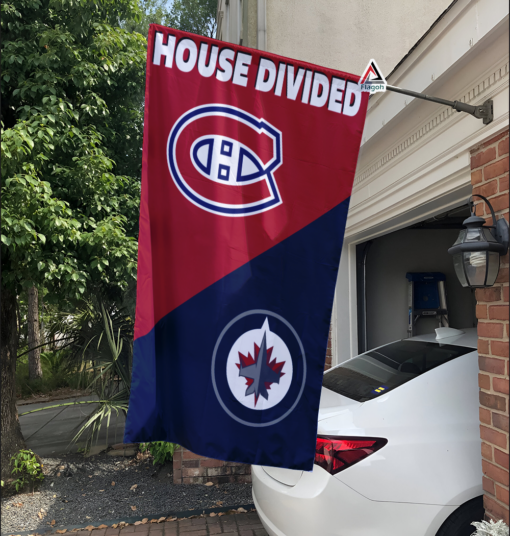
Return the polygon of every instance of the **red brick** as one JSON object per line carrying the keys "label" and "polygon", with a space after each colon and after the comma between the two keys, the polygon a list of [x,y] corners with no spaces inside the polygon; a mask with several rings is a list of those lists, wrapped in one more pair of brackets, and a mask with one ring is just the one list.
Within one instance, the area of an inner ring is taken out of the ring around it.
{"label": "red brick", "polygon": [[224,462],[219,460],[210,459],[206,459],[201,462],[201,467],[213,468],[216,467],[222,467],[224,464]]}
{"label": "red brick", "polygon": [[184,460],[182,463],[182,467],[185,468],[196,468],[200,467],[200,460]]}
{"label": "red brick", "polygon": [[476,318],[479,319],[486,319],[488,318],[487,313],[487,305],[483,304],[481,305],[476,305]]}
{"label": "red brick", "polygon": [[199,468],[186,468],[182,469],[182,473],[183,477],[197,477],[202,476],[206,473],[204,468],[197,467]]}
{"label": "red brick", "polygon": [[503,324],[498,323],[484,322],[480,322],[478,325],[478,336],[488,338],[503,338]]}
{"label": "red brick", "polygon": [[477,168],[490,162],[496,158],[496,147],[491,147],[483,151],[479,152],[471,157],[471,169]]}
{"label": "red brick", "polygon": [[501,267],[499,271],[496,281],[496,283],[505,283],[509,282],[509,268],[507,267]]}
{"label": "red brick", "polygon": [[491,425],[492,423],[490,410],[485,408],[479,408],[479,414],[480,422],[484,423],[485,424]]}
{"label": "red brick", "polygon": [[501,287],[494,287],[479,289],[475,289],[475,294],[477,302],[493,302],[501,300]]}
{"label": "red brick", "polygon": [[507,139],[501,141],[498,145],[498,156],[501,156],[509,153],[509,138],[505,138]]}
{"label": "red brick", "polygon": [[507,505],[509,504],[509,490],[497,484],[496,485],[496,497],[502,502]]}
{"label": "red brick", "polygon": [[510,287],[508,286],[504,286],[506,287],[502,287],[503,293],[503,301],[507,302],[507,303],[509,302],[510,292]]}
{"label": "red brick", "polygon": [[475,199],[475,215],[479,216],[480,217],[484,217],[485,211],[485,206],[484,202],[480,200],[480,201],[477,202]]}
{"label": "red brick", "polygon": [[500,450],[496,448],[494,448],[494,461],[498,464],[502,466],[507,469],[509,469],[509,454]]}
{"label": "red brick", "polygon": [[[508,305],[491,305],[489,308],[489,318],[492,320],[509,320],[509,309]],[[477,318],[482,318],[480,317],[477,316]]]}
{"label": "red brick", "polygon": [[195,454],[190,451],[187,450],[182,452],[182,458],[185,459],[206,459],[206,457]]}
{"label": "red brick", "polygon": [[492,412],[492,420],[493,426],[508,433],[509,431],[509,417],[510,416]]}
{"label": "red brick", "polygon": [[[509,357],[509,341],[491,341],[491,354],[495,356],[505,357]],[[504,372],[494,372],[500,374],[504,374]]]}
{"label": "red brick", "polygon": [[489,375],[479,373],[478,376],[478,384],[481,389],[490,390],[490,386],[491,384]]}
{"label": "red brick", "polygon": [[473,195],[481,195],[485,197],[489,197],[498,193],[498,180],[491,180],[490,182],[486,182],[477,186],[477,187],[473,188]]}
{"label": "red brick", "polygon": [[480,433],[481,439],[488,442],[505,449],[507,448],[507,437],[505,434],[495,430],[482,425],[480,425]]}
{"label": "red brick", "polygon": [[[509,159],[510,158],[506,157],[484,167],[484,180],[487,181],[493,178],[500,176],[509,171]],[[507,205],[508,207],[508,200]],[[473,164],[473,158],[472,161]]]}
{"label": "red brick", "polygon": [[471,181],[472,185],[475,185],[481,183],[483,179],[483,174],[481,169],[479,169],[477,170],[472,172],[471,175]]}
{"label": "red brick", "polygon": [[503,211],[508,210],[509,206],[509,204],[508,193],[504,193],[494,197],[490,198],[490,201],[492,205],[495,212],[499,212]]}
{"label": "red brick", "polygon": [[490,394],[483,391],[479,393],[480,404],[483,406],[500,411],[506,411],[506,399],[502,396]]}
{"label": "red brick", "polygon": [[193,526],[189,526],[185,527],[179,527],[179,535],[200,536],[207,536],[208,532],[207,529],[201,527]]}
{"label": "red brick", "polygon": [[498,392],[509,395],[509,380],[507,377],[506,379],[500,378],[493,378],[493,385],[494,391]]}
{"label": "red brick", "polygon": [[478,342],[478,353],[481,354],[488,354],[490,353],[489,348],[489,341],[485,339],[480,339],[479,337]]}
{"label": "red brick", "polygon": [[490,479],[484,476],[482,478],[483,486],[483,490],[493,495],[495,495],[495,486],[494,482]]}
{"label": "red brick", "polygon": [[[479,369],[483,371],[501,375],[505,374],[505,361],[502,359],[493,358],[481,356],[479,358]],[[491,342],[494,344],[494,341]]]}
{"label": "red brick", "polygon": [[492,451],[493,447],[487,443],[483,442],[482,441],[481,449],[482,457],[487,459],[487,460],[491,461],[493,460]]}
{"label": "red brick", "polygon": [[506,137],[508,137],[508,131],[505,131],[501,133],[488,140],[482,144],[474,151],[473,152],[475,153],[480,150],[484,148],[494,144],[498,141]]}
{"label": "red brick", "polygon": [[507,173],[507,175],[500,178],[499,181],[499,192],[501,193],[506,191],[509,190],[509,176]]}
{"label": "red brick", "polygon": [[509,512],[508,507],[501,504],[485,494],[484,499],[484,507],[487,515],[488,514],[496,521],[500,519],[504,520],[506,524],[509,524]]}
{"label": "red brick", "polygon": [[495,481],[506,485],[509,480],[509,475],[508,471],[497,466],[485,460],[482,460],[482,469],[484,474],[489,478]]}

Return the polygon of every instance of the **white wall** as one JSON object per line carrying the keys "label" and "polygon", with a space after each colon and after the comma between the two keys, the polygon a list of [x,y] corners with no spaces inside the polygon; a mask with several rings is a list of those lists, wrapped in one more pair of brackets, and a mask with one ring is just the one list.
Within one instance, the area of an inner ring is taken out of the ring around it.
{"label": "white wall", "polygon": [[[408,305],[406,272],[443,272],[446,277],[446,287],[450,326],[459,329],[475,326],[475,304],[474,291],[462,287],[455,274],[451,255],[446,252],[452,246],[460,231],[451,229],[431,230],[408,229],[395,232],[376,239],[371,245],[367,259],[367,319],[368,349],[373,348],[389,342],[407,337],[407,318]],[[439,324],[437,319],[423,318],[417,322],[415,334],[433,333]]]}
{"label": "white wall", "polygon": [[441,14],[450,5],[451,0],[272,0],[266,0],[267,50],[277,54],[361,75],[371,57],[375,59],[386,76],[408,52]]}

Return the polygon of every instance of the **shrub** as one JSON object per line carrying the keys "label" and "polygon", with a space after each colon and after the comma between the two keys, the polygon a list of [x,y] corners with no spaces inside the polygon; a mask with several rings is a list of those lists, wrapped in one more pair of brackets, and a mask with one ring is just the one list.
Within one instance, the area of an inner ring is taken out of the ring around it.
{"label": "shrub", "polygon": [[12,484],[15,488],[17,492],[21,491],[25,484],[32,483],[32,491],[36,481],[45,479],[42,470],[42,464],[39,463],[36,456],[32,450],[26,449],[28,450],[21,450],[14,456],[11,459],[13,465],[12,474],[15,478]]}
{"label": "shrub", "polygon": [[155,465],[156,463],[163,464],[173,459],[173,455],[178,446],[177,444],[161,441],[155,441],[157,442],[143,443],[140,444],[140,448],[141,452],[145,452],[148,450],[154,458],[153,464]]}
{"label": "shrub", "polygon": [[504,521],[501,520],[496,523],[495,524],[491,518],[490,522],[484,521],[480,522],[476,522],[470,523],[478,529],[471,536],[509,536],[510,529],[509,528]]}

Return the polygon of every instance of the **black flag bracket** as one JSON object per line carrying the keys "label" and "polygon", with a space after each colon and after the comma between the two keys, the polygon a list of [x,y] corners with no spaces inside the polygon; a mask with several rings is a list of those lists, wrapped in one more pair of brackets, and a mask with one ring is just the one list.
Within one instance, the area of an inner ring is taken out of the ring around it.
{"label": "black flag bracket", "polygon": [[485,125],[490,124],[493,120],[494,117],[493,112],[493,100],[491,99],[485,101],[482,105],[474,106],[458,101],[451,101],[404,89],[388,85],[386,85],[386,90],[433,102],[451,107],[457,111],[467,113],[479,119],[482,119]]}

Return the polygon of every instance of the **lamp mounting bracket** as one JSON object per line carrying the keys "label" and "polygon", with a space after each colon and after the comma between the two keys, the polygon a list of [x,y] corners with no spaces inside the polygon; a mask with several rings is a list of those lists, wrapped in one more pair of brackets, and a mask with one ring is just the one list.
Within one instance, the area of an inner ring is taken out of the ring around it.
{"label": "lamp mounting bracket", "polygon": [[389,85],[386,85],[386,90],[433,102],[451,107],[457,111],[467,113],[479,119],[482,119],[485,125],[489,124],[494,120],[493,105],[493,100],[491,99],[486,100],[483,104],[475,106],[464,103],[460,101],[451,101],[404,89]]}
{"label": "lamp mounting bracket", "polygon": [[491,204],[487,198],[479,194],[474,194],[468,198],[468,205],[473,217],[475,213],[473,197],[477,197],[483,200],[487,205],[491,213],[493,226],[483,226],[491,229],[491,232],[498,242],[503,245],[504,249],[500,255],[505,255],[508,250],[510,239],[509,225],[504,218],[496,219],[494,210]]}

